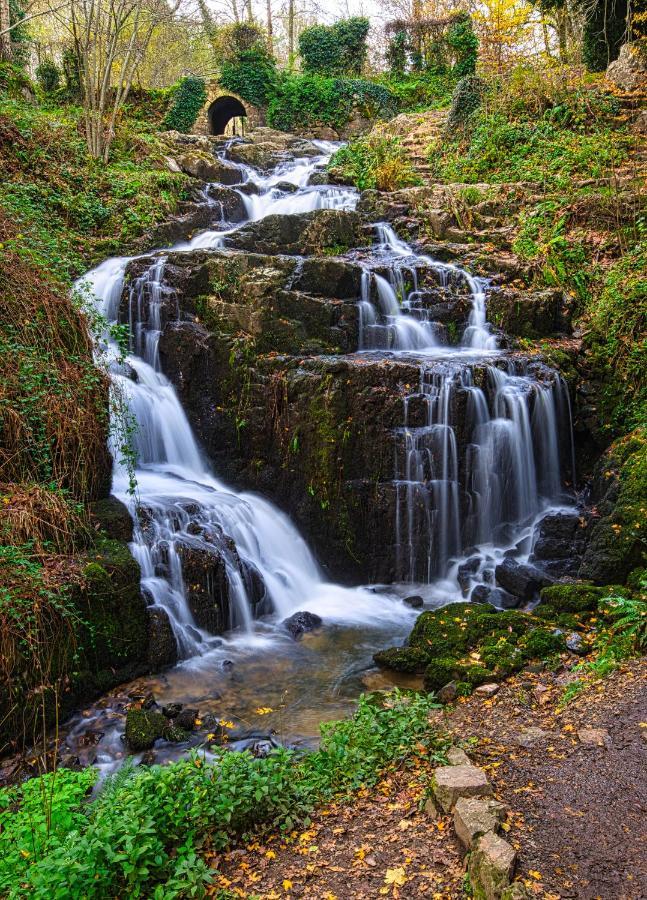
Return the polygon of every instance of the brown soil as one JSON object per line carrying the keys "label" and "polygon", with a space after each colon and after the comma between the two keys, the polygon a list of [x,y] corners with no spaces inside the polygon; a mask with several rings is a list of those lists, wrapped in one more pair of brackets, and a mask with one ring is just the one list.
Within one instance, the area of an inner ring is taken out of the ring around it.
{"label": "brown soil", "polygon": [[[509,810],[504,835],[518,850],[517,876],[532,895],[549,900],[564,898],[635,900],[647,897],[647,867],[645,861],[647,809],[647,661],[631,662],[561,710],[558,705],[570,673],[523,673],[506,682],[495,697],[486,701],[474,695],[452,708],[440,709],[434,717],[440,727],[465,746],[474,763],[485,768],[498,796]],[[269,899],[298,897],[344,900],[393,896],[403,898],[423,896],[441,900],[463,897],[463,852],[454,835],[449,817],[436,821],[421,809],[433,764],[398,771],[370,792],[364,790],[353,803],[335,805],[316,814],[306,832],[253,844],[210,861],[220,874],[212,893],[225,889],[235,896]],[[530,726],[546,732],[529,747],[520,746],[517,738]],[[595,735],[603,744],[584,744],[577,733],[584,729],[602,729],[609,734]]]}

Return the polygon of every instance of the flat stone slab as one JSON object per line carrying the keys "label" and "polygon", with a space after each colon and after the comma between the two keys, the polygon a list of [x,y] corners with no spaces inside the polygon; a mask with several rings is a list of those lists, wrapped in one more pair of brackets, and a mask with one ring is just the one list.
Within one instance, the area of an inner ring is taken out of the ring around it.
{"label": "flat stone slab", "polygon": [[521,746],[528,749],[534,746],[541,741],[549,737],[549,732],[535,726],[527,727],[516,736],[516,742]]}
{"label": "flat stone slab", "polygon": [[607,747],[610,743],[610,737],[607,729],[589,728],[578,729],[578,738],[581,744],[589,746]]}
{"label": "flat stone slab", "polygon": [[477,695],[486,699],[490,698],[497,694],[500,688],[499,684],[493,682],[483,684],[475,688],[474,693]]}
{"label": "flat stone slab", "polygon": [[500,824],[497,814],[492,810],[490,801],[475,797],[460,798],[454,808],[453,824],[457,835],[463,844],[469,849],[474,849],[480,837],[490,831],[497,832]]}
{"label": "flat stone slab", "polygon": [[437,768],[434,773],[433,784],[433,792],[437,801],[445,812],[450,812],[461,797],[484,797],[491,796],[493,792],[492,787],[488,781],[484,771],[471,765],[458,765]]}
{"label": "flat stone slab", "polygon": [[471,882],[475,889],[475,896],[482,897],[486,900],[500,900],[505,889],[509,886],[514,873],[514,869],[516,861],[516,853],[511,845],[493,832],[488,832],[479,838],[475,850],[469,855],[468,869]]}

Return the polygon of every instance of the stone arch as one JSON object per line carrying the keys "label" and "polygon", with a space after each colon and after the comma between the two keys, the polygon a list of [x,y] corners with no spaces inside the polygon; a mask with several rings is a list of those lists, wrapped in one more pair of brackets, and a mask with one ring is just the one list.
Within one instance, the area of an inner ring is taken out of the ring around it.
{"label": "stone arch", "polygon": [[242,117],[247,118],[247,113],[246,108],[240,100],[234,96],[225,95],[215,99],[210,105],[207,113],[211,134],[218,135],[223,135],[228,124],[232,119]]}
{"label": "stone arch", "polygon": [[[217,81],[212,81],[207,83],[207,99],[197,118],[192,133],[203,135],[222,134],[225,126],[222,131],[214,131],[211,112],[213,108],[223,112],[227,107],[225,100],[231,110],[234,104],[240,104],[234,108],[239,112],[235,112],[226,119],[227,123],[233,116],[242,115],[247,116],[244,120],[246,128],[250,130],[265,125],[264,110],[249,103],[238,95],[223,89]],[[215,106],[220,100],[224,101],[221,106]],[[240,113],[241,108],[245,111]]]}

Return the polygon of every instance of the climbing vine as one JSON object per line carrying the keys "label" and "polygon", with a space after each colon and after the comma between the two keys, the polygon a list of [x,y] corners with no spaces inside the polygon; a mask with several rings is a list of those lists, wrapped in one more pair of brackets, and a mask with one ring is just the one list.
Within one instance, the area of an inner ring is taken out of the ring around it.
{"label": "climbing vine", "polygon": [[189,76],[182,81],[177,89],[171,106],[162,124],[162,128],[166,130],[174,130],[184,133],[188,133],[194,125],[199,112],[207,98],[205,80],[194,76]]}

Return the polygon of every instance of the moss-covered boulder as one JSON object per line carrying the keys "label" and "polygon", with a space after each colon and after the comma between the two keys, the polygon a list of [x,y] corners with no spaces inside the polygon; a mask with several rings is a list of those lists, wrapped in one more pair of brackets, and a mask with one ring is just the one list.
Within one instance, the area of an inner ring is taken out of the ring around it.
{"label": "moss-covered boulder", "polygon": [[647,561],[647,429],[642,428],[615,442],[603,457],[597,469],[593,487],[593,499],[603,516],[592,527],[590,537],[579,572],[580,577],[601,585],[624,584],[634,569],[643,568]]}
{"label": "moss-covered boulder", "polygon": [[608,590],[594,585],[589,582],[573,582],[569,583],[551,585],[542,589],[540,596],[541,602],[554,614],[566,613],[571,614],[578,614],[595,611],[599,600],[608,594]]}
{"label": "moss-covered boulder", "polygon": [[152,710],[130,709],[127,714],[125,728],[125,738],[128,748],[134,752],[150,749],[156,740],[162,737],[165,731],[169,726],[169,722],[163,714]]}
{"label": "moss-covered boulder", "polygon": [[472,688],[492,679],[519,670],[530,660],[550,658],[566,649],[565,637],[561,629],[535,615],[516,611],[497,612],[488,607],[463,603],[454,603],[440,609],[422,613],[417,620],[406,647],[392,648],[378,652],[374,658],[378,665],[409,673],[423,674],[426,688],[435,692],[452,680]]}

